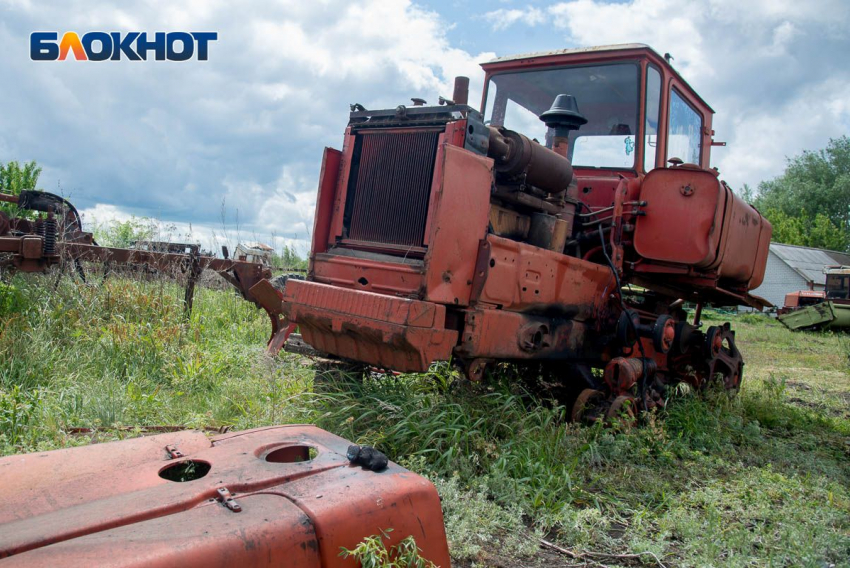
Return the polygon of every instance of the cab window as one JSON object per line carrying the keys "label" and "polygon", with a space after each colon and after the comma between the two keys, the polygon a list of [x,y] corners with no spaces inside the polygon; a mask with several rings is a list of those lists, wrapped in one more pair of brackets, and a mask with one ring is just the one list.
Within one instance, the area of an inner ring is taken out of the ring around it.
{"label": "cab window", "polygon": [[640,66],[635,62],[619,63],[500,73],[491,77],[488,84],[485,114],[489,125],[502,126],[520,132],[551,148],[554,131],[546,127],[537,117],[548,109],[559,94],[569,94],[575,96],[579,112],[587,119],[587,123],[569,133],[569,157],[576,168],[596,168],[634,169],[637,165],[635,159],[639,120]]}
{"label": "cab window", "polygon": [[644,172],[648,172],[655,168],[656,162],[656,154],[658,138],[658,131],[660,116],[661,76],[658,69],[653,66],[648,66],[646,73],[646,115],[644,129]]}
{"label": "cab window", "polygon": [[667,159],[677,157],[687,163],[700,164],[702,136],[702,117],[676,90],[672,88],[670,100],[670,115],[668,135],[668,144]]}

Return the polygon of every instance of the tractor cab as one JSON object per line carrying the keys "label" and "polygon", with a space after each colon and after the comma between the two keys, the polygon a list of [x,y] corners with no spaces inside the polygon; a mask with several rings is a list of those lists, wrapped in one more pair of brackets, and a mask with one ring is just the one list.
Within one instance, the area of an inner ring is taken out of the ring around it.
{"label": "tractor cab", "polygon": [[[621,45],[563,50],[501,58],[482,65],[486,73],[482,112],[488,125],[520,131],[549,148],[553,147],[554,130],[537,118],[548,110],[558,95],[565,94],[574,97],[577,111],[586,122],[569,132],[568,155],[578,178],[612,180],[620,176],[637,177],[673,161],[709,168],[713,111],[682,78],[667,61],[648,46],[640,44]],[[585,195],[596,189],[592,183],[582,188]]]}
{"label": "tractor cab", "polygon": [[850,266],[836,266],[824,268],[824,272],[826,277],[825,287],[826,297],[832,300],[850,300]]}

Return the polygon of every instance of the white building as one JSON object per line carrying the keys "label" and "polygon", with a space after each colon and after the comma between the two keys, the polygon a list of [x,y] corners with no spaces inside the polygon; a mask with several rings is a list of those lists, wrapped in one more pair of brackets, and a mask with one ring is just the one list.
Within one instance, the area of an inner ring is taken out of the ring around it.
{"label": "white building", "polygon": [[825,285],[824,267],[850,264],[850,254],[832,251],[771,242],[763,284],[750,292],[765,299],[778,307],[783,306],[786,293],[802,290],[823,290]]}

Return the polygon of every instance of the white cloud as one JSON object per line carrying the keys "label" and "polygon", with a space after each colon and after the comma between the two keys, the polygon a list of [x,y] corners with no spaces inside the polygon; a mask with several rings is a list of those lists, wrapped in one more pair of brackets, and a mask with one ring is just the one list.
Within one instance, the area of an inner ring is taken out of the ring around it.
{"label": "white cloud", "polygon": [[770,55],[785,55],[789,43],[797,36],[801,34],[798,29],[792,22],[785,20],[773,29],[773,40],[771,46],[767,49],[766,53]]}
{"label": "white cloud", "polygon": [[205,250],[219,254],[223,245],[233,252],[238,243],[259,242],[268,244],[278,251],[282,251],[284,246],[292,247],[305,259],[309,253],[310,241],[303,233],[295,238],[284,236],[273,230],[268,231],[247,229],[239,224],[235,213],[227,217],[226,212],[220,226],[169,221],[159,216],[143,216],[135,215],[121,208],[111,205],[99,204],[93,207],[80,210],[84,225],[84,230],[97,232],[105,230],[116,223],[123,223],[133,219],[150,223],[154,230],[152,240],[174,242],[197,243]]}
{"label": "white cloud", "polygon": [[[850,3],[834,0],[807,2],[784,0],[755,0],[749,3],[738,0],[631,0],[623,3],[606,0],[573,0],[553,4],[545,8],[527,8],[519,15],[498,21],[526,25],[541,24],[541,19],[530,15],[542,10],[551,17],[552,26],[564,33],[567,41],[580,46],[638,42],[648,44],[660,53],[671,52],[674,66],[715,109],[714,127],[717,139],[728,141],[729,147],[713,149],[714,163],[733,187],[739,188],[745,183],[752,185],[783,173],[786,156],[825,146],[829,139],[850,131],[850,72],[844,60],[850,51]],[[504,9],[486,14],[488,20],[498,20]]]}
{"label": "white cloud", "polygon": [[[463,74],[473,78],[471,101],[481,94],[479,60],[491,59],[492,52],[475,55],[451,46],[445,35],[446,23],[435,13],[418,7],[408,0],[371,0],[355,3],[339,0],[310,3],[288,0],[255,4],[198,0],[176,4],[167,0],[118,5],[80,0],[44,6],[0,0],[0,53],[0,76],[15,88],[0,88],[0,130],[16,134],[3,141],[1,161],[35,159],[44,166],[41,185],[53,189],[61,179],[62,189],[83,207],[112,206],[121,211],[139,213],[210,230],[220,225],[222,202],[231,232],[238,216],[241,231],[303,240],[310,229],[323,145],[340,146],[350,103],[359,102],[370,108],[393,107],[415,96],[434,102],[439,95],[451,95],[453,76]],[[31,30],[55,28],[58,21],[79,32],[101,29],[218,31],[219,39],[211,45],[209,62],[173,63],[83,63],[43,64],[29,61],[25,51]]]}
{"label": "white cloud", "polygon": [[501,9],[489,12],[484,15],[484,19],[491,23],[493,31],[498,31],[506,29],[512,25],[519,22],[529,25],[537,25],[545,22],[545,12],[537,8],[532,7],[525,9]]}
{"label": "white cloud", "polygon": [[[323,145],[340,147],[350,102],[359,102],[370,108],[393,107],[415,96],[434,102],[438,95],[450,95],[455,74],[472,78],[470,102],[480,100],[482,74],[477,63],[495,55],[461,50],[445,36],[450,26],[442,17],[407,0],[230,2],[217,0],[174,3],[167,0],[115,4],[104,1],[78,0],[45,5],[23,0],[0,0],[0,76],[5,81],[0,93],[0,161],[37,159],[44,167],[42,186],[61,191],[94,215],[146,215],[169,221],[206,238],[266,240],[273,234],[304,243],[308,240]],[[716,110],[715,131],[730,147],[715,149],[715,162],[732,185],[753,184],[782,172],[785,156],[825,145],[828,138],[850,131],[850,70],[844,60],[849,52],[850,3],[844,1],[738,0],[571,0],[544,6],[506,6],[465,25],[503,30],[521,26],[542,28],[562,46],[642,41],[675,57],[674,65]],[[209,61],[183,64],[146,62],[37,64],[27,59],[28,36],[33,29],[54,29],[59,21],[78,32],[100,29],[173,30],[218,30],[220,39],[212,44]],[[503,49],[499,34],[491,34],[494,48]]]}
{"label": "white cloud", "polygon": [[674,0],[635,0],[624,5],[591,0],[578,0],[552,5],[548,10],[554,17],[554,26],[567,31],[571,40],[583,46],[638,42],[648,43],[662,53],[669,51],[673,53],[679,67],[699,67],[714,72],[706,62],[708,54],[702,40],[698,22],[690,5]]}
{"label": "white cloud", "polygon": [[823,135],[836,137],[850,131],[850,81],[828,80],[822,83],[808,86],[797,96],[777,108],[745,114],[736,114],[730,129],[735,135],[730,141],[732,150],[723,152],[720,162],[721,170],[728,179],[730,173],[743,172],[755,181],[772,178],[784,168],[786,157],[792,157],[804,149],[814,149],[824,146]]}

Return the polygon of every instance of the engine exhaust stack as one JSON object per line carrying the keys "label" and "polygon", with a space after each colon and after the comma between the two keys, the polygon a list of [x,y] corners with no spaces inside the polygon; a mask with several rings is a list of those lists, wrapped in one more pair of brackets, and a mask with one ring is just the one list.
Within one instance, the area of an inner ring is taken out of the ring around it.
{"label": "engine exhaust stack", "polygon": [[454,82],[454,87],[452,99],[456,105],[464,105],[468,104],[469,88],[469,77],[457,76]]}

